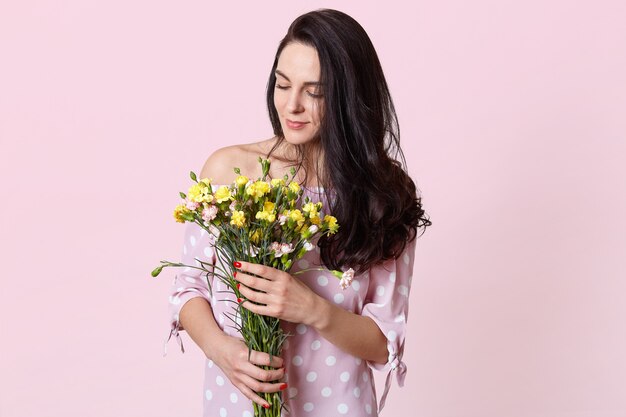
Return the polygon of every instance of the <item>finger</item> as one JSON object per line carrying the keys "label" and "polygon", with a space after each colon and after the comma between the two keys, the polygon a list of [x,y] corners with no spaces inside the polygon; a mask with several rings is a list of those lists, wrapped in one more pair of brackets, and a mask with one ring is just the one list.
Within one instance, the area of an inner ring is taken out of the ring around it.
{"label": "finger", "polygon": [[255,379],[247,375],[241,375],[240,378],[243,383],[250,389],[257,393],[269,393],[278,392],[284,390],[288,387],[287,383],[283,382],[271,383],[258,381]]}
{"label": "finger", "polygon": [[[282,357],[274,355],[271,356],[271,362],[269,353],[252,350],[250,353],[249,363],[256,365],[265,366],[270,366],[276,368],[282,368],[284,365],[284,361]],[[248,361],[247,354],[249,353],[245,352],[246,356],[246,361]]]}
{"label": "finger", "polygon": [[[273,268],[268,267],[260,264],[255,264],[248,262],[242,261],[235,261],[234,263],[236,268],[240,271],[246,273],[255,275],[271,281],[277,271]],[[239,262],[240,266],[235,265]]]}
{"label": "finger", "polygon": [[[243,382],[236,386],[247,398],[263,407],[268,408],[270,407],[270,404],[264,399],[257,394],[249,387]],[[241,379],[247,381],[249,377],[244,374]]]}
{"label": "finger", "polygon": [[242,272],[235,271],[234,278],[246,286],[260,291],[269,292],[272,287],[271,281],[264,278],[258,277],[253,276]]}
{"label": "finger", "polygon": [[245,299],[241,299],[240,302],[242,307],[244,307],[250,311],[257,314],[268,316],[275,317],[275,316],[272,312],[268,306],[261,305],[255,304]]}
{"label": "finger", "polygon": [[256,303],[264,304],[268,304],[270,299],[270,295],[266,293],[254,290],[245,286],[239,286],[240,293],[247,299]]}
{"label": "finger", "polygon": [[284,377],[285,372],[284,368],[272,369],[267,370],[248,362],[246,362],[241,368],[242,372],[260,382],[272,382],[277,381]]}

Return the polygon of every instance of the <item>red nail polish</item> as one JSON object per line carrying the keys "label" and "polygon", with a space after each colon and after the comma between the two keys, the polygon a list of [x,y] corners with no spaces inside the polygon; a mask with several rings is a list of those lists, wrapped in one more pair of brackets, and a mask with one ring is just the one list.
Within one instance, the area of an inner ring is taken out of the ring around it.
{"label": "red nail polish", "polygon": [[280,387],[280,390],[283,390],[287,388],[287,383],[283,383]]}
{"label": "red nail polish", "polygon": [[233,276],[234,277],[236,277],[237,273],[237,271],[234,271]]}
{"label": "red nail polish", "polygon": [[263,407],[267,409],[271,408],[270,407],[270,405],[268,404],[264,404]]}
{"label": "red nail polish", "polygon": [[234,261],[233,264],[235,267],[239,268],[243,265],[240,262],[236,261]]}
{"label": "red nail polish", "polygon": [[243,301],[242,298],[237,298],[238,303],[241,303]]}
{"label": "red nail polish", "polygon": [[241,284],[239,283],[237,283],[237,289],[240,289]]}

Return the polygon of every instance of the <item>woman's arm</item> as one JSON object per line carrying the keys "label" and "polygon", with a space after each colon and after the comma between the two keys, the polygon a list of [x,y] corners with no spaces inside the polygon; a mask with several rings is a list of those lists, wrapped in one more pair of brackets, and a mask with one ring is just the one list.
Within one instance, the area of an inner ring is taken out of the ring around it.
{"label": "woman's arm", "polygon": [[196,297],[191,299],[181,308],[180,315],[181,330],[185,330],[191,338],[205,354],[207,358],[214,360],[213,354],[226,334],[220,328],[215,320],[210,303],[201,297]]}
{"label": "woman's arm", "polygon": [[361,316],[341,308],[318,295],[315,319],[311,324],[324,338],[346,352],[366,360],[383,364],[388,361],[387,339],[378,326],[370,317]]}

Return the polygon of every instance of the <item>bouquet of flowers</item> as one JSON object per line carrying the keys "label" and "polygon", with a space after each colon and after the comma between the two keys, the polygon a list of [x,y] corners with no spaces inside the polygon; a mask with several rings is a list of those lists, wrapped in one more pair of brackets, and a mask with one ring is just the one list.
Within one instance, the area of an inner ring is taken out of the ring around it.
{"label": "bouquet of flowers", "polygon": [[[295,170],[291,169],[291,180],[287,174],[282,178],[267,180],[270,164],[269,160],[258,158],[262,168],[262,178],[253,181],[242,175],[237,167],[233,169],[237,175],[232,184],[223,186],[213,191],[210,178],[198,179],[193,171],[189,175],[195,183],[189,189],[187,194],[179,193],[183,201],[174,209],[174,216],[177,222],[194,222],[206,230],[220,258],[224,260],[225,269],[217,262],[214,267],[196,258],[197,265],[187,265],[165,261],[151,272],[155,278],[165,267],[186,267],[205,271],[209,289],[212,294],[210,275],[216,276],[240,299],[242,295],[233,276],[234,271],[233,260],[240,260],[268,266],[288,272],[295,261],[314,248],[313,240],[318,237],[338,231],[337,219],[329,214],[322,215],[323,206],[321,202],[313,203],[308,196],[301,202],[303,192],[298,183],[294,182]],[[280,356],[284,340],[288,337],[281,328],[279,319],[254,313],[237,303],[230,319],[243,338],[249,349],[265,352],[272,356]],[[279,417],[283,406],[282,391],[274,393],[258,393],[272,405],[266,409],[253,402],[255,416]],[[345,272],[329,271],[339,279],[342,289],[348,288],[355,272],[351,269]],[[293,275],[310,270],[324,270],[318,267],[294,272]]]}

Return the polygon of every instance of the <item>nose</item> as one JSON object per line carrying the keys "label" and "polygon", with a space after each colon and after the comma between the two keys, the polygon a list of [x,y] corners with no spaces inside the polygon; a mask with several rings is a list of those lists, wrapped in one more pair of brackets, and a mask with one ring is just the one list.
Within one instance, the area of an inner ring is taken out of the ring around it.
{"label": "nose", "polygon": [[289,95],[287,103],[287,111],[290,113],[298,113],[303,111],[304,110],[299,93],[296,89],[292,89],[291,93]]}

